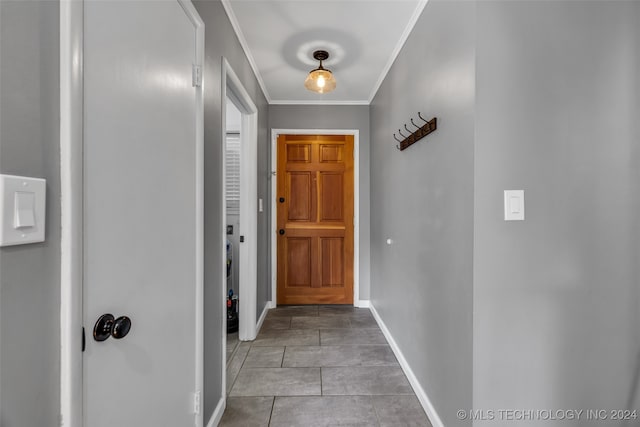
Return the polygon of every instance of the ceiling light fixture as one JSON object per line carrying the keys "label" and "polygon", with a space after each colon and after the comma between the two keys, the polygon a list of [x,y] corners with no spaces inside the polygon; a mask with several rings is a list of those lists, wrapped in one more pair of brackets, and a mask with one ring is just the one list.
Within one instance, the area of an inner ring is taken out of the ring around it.
{"label": "ceiling light fixture", "polygon": [[328,52],[323,50],[318,50],[313,53],[314,59],[320,61],[319,67],[310,72],[305,81],[305,86],[308,90],[322,94],[330,92],[334,90],[336,86],[336,81],[331,71],[322,67],[322,61],[329,58]]}

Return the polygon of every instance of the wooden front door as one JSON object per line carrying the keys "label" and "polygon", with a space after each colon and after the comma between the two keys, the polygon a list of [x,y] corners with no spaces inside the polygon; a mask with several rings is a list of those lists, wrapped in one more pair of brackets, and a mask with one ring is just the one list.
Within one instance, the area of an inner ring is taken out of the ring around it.
{"label": "wooden front door", "polygon": [[353,135],[279,135],[277,151],[277,230],[278,234],[277,265],[277,304],[353,304],[354,218]]}

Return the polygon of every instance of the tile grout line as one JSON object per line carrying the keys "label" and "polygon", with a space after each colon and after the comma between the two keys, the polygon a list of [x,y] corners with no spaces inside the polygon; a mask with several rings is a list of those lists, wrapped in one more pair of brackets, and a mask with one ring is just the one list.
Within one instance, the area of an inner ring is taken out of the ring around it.
{"label": "tile grout line", "polygon": [[[241,373],[247,358],[250,350],[251,350],[252,344],[250,344],[240,366],[240,368],[234,379],[232,384],[227,393],[227,397],[230,397],[232,391],[235,384]],[[233,357],[238,357],[238,353]],[[238,350],[240,345],[239,343],[237,351]]]}
{"label": "tile grout line", "polygon": [[[324,390],[322,376],[322,366],[320,366],[320,397],[324,396]],[[318,342],[320,350],[320,356],[322,359],[322,348],[321,333],[319,328],[318,330]]]}
{"label": "tile grout line", "polygon": [[271,409],[267,426],[268,427],[271,425],[272,418],[275,405],[275,402],[276,396],[273,396]]}
{"label": "tile grout line", "polygon": [[369,396],[370,403],[372,407],[376,418],[377,424],[379,427],[381,424],[381,423],[377,408],[376,407],[373,400],[373,396]]}

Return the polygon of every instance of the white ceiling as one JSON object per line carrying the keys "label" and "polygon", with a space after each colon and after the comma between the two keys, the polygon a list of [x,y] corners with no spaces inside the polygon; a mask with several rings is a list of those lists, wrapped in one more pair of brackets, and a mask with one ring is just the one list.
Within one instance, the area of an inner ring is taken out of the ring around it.
{"label": "white ceiling", "polygon": [[[425,0],[221,0],[269,102],[273,104],[369,104],[426,4]],[[309,71],[317,67],[318,63],[311,55],[317,49],[327,50],[331,57],[322,64],[332,71],[337,81],[336,91],[321,95],[305,90],[303,83]]]}

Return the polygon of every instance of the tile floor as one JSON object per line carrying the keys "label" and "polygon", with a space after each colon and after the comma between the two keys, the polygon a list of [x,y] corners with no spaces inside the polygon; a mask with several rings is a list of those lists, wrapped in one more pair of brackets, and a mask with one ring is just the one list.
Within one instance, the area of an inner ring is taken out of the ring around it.
{"label": "tile floor", "polygon": [[227,367],[227,407],[220,426],[256,427],[265,426],[281,427],[362,426],[410,426],[431,427],[430,423],[387,342],[369,310],[343,306],[285,306],[270,311],[255,342],[240,342]]}
{"label": "tile floor", "polygon": [[226,353],[227,357],[226,360],[229,362],[239,344],[238,333],[237,331],[232,333],[227,333]]}

